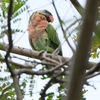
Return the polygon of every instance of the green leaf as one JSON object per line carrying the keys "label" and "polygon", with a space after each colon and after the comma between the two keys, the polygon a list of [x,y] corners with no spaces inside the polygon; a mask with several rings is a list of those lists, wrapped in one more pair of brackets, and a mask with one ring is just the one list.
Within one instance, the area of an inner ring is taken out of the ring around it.
{"label": "green leaf", "polygon": [[[3,46],[4,45],[0,44],[0,48],[3,48]],[[0,56],[1,57],[2,57],[1,53]]]}

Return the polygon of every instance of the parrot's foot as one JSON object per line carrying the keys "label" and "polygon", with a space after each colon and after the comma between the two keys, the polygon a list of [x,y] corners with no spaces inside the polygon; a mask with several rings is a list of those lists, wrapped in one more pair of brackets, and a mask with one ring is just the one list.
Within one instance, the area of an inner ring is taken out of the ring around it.
{"label": "parrot's foot", "polygon": [[61,46],[59,46],[59,47],[55,49],[55,51],[51,54],[55,54],[58,55],[61,49]]}
{"label": "parrot's foot", "polygon": [[[45,50],[42,50],[40,51],[38,56],[41,56],[43,54],[44,55],[46,51]],[[44,53],[44,54],[43,53]]]}
{"label": "parrot's foot", "polygon": [[[54,55],[58,55],[60,53],[61,47],[60,45],[56,50],[55,48],[55,51],[51,54],[53,54],[52,57],[52,59]],[[59,58],[58,57],[59,61],[60,62],[62,63],[62,60]]]}

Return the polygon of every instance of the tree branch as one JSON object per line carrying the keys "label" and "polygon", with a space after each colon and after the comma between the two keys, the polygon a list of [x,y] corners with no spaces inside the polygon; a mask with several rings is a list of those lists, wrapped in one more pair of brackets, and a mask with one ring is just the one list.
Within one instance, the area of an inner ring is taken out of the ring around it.
{"label": "tree branch", "polygon": [[89,70],[86,74],[87,75],[89,75],[100,70],[100,62],[96,64],[91,68]]}
{"label": "tree branch", "polygon": [[70,0],[73,5],[82,17],[84,9],[77,0]]}
{"label": "tree branch", "polygon": [[[13,46],[12,51],[11,49],[11,53],[14,53],[19,55],[28,57],[37,59],[42,60],[44,60],[43,56],[41,56],[43,55],[39,56],[40,52],[39,51],[31,50],[29,49],[16,46]],[[57,55],[53,56],[53,58],[52,58],[52,54],[47,53],[46,56],[51,58],[55,60],[59,61],[60,58],[62,62],[67,61],[67,62],[66,66],[68,63],[68,65],[72,63],[70,58],[68,57],[64,57]],[[0,49],[1,50],[6,51],[9,46],[8,44],[0,42],[0,46],[1,44]],[[87,65],[87,70],[88,70],[93,67],[93,66],[97,64],[98,63],[93,62],[89,62],[88,67]]]}
{"label": "tree branch", "polygon": [[58,63],[60,64],[58,65],[57,66],[45,71],[34,71],[31,69],[25,69],[27,68],[20,69],[16,71],[16,75],[20,75],[20,74],[24,73],[32,75],[39,75],[52,74],[52,72],[53,72],[58,69],[65,65],[66,63],[66,61],[62,63]]}
{"label": "tree branch", "polygon": [[73,62],[71,66],[72,70],[71,68],[71,73],[69,85],[68,91],[69,89],[67,96],[68,94],[67,99],[68,100],[80,100],[82,95],[81,92],[82,92],[82,88],[84,79],[84,76],[86,68],[86,63],[88,59],[88,53],[90,49],[92,34],[94,30],[96,20],[97,16],[97,12],[98,8],[99,0],[96,0],[94,3],[94,0],[87,0],[86,8],[85,11],[85,15],[83,19],[83,24],[80,35],[77,48],[76,52],[74,56]]}
{"label": "tree branch", "polygon": [[100,75],[100,71],[97,72],[92,74],[90,74],[86,76],[85,75],[85,80],[92,78],[98,75]]}
{"label": "tree branch", "polygon": [[10,53],[13,46],[12,42],[12,38],[11,27],[11,22],[10,24],[11,20],[12,13],[13,5],[13,0],[10,0],[8,11],[8,37],[9,47],[6,53],[5,57],[5,61],[8,68],[10,72],[12,77],[14,76],[14,73],[12,69],[9,64],[8,59]]}
{"label": "tree branch", "polygon": [[68,40],[66,36],[66,32],[63,27],[62,21],[60,17],[56,8],[54,0],[52,0],[52,3],[56,13],[59,21],[60,22],[60,26],[63,33],[65,39],[67,43],[71,49],[74,54],[75,51],[73,47],[72,47]]}
{"label": "tree branch", "polygon": [[16,74],[13,78],[13,84],[14,84],[17,97],[17,100],[22,100],[23,99],[20,89],[19,83],[17,75]]}
{"label": "tree branch", "polygon": [[62,74],[62,72],[59,73],[59,74],[52,76],[48,83],[46,84],[44,88],[40,94],[41,96],[41,100],[45,100],[45,99],[46,95],[45,97],[46,93],[47,89],[48,89],[53,81],[55,81],[56,77]]}
{"label": "tree branch", "polygon": [[[13,53],[17,54],[28,57],[37,59],[42,60],[47,60],[45,59],[44,58],[42,54],[40,56],[41,50],[40,52],[38,51],[33,50],[19,47],[17,46],[13,46],[12,50],[10,51]],[[46,57],[47,57],[51,58],[57,61],[59,61],[60,58],[62,62],[67,60],[68,62],[70,59],[66,57],[67,58],[57,55],[56,55],[52,57],[52,54],[48,53],[47,52]],[[9,45],[5,43],[0,42],[0,46],[1,44],[0,49],[1,50],[6,51],[7,48],[9,48]]]}
{"label": "tree branch", "polygon": [[82,19],[77,19],[79,20],[76,20],[73,22],[67,27],[66,26],[65,32],[66,32],[74,25],[79,21]]}
{"label": "tree branch", "polygon": [[13,45],[12,38],[11,23],[11,20],[13,8],[13,0],[10,0],[8,11],[8,35],[7,33],[8,37],[9,48],[8,46],[7,51],[5,56],[5,60],[7,67],[8,68],[10,73],[11,73],[11,78],[12,76],[15,88],[15,91],[17,96],[17,100],[22,100],[22,96],[19,86],[18,82],[16,82],[17,78],[17,77],[14,72],[9,63],[8,58],[12,49]]}

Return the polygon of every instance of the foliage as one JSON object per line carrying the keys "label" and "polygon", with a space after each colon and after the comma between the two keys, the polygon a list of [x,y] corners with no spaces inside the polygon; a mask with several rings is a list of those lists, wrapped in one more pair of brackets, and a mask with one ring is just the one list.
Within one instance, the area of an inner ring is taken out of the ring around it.
{"label": "foliage", "polygon": [[[94,58],[92,59],[99,58],[100,52],[100,18],[99,16],[98,19],[96,26],[96,31],[94,31],[94,33],[91,40],[92,40],[91,48],[91,52],[89,54],[90,56],[88,57]],[[76,34],[72,34],[72,38],[76,44],[77,46],[77,41],[79,37],[80,33],[80,29],[82,26],[82,24],[79,24],[76,29],[75,32],[76,30]],[[100,11],[98,11],[99,13],[100,13]],[[100,16],[100,14],[98,15]]]}
{"label": "foliage", "polygon": [[[7,22],[8,12],[9,4],[9,0],[2,0],[2,2],[0,4],[0,13],[1,11],[0,16],[0,24],[1,22],[0,27],[1,27],[0,38],[3,38],[6,34],[7,36],[7,30],[8,32],[7,26]],[[14,0],[13,6],[13,10],[11,20],[12,18],[11,23],[12,24],[14,24],[22,20],[21,19],[20,17],[19,19],[19,15],[20,15],[28,9],[29,7],[24,4],[28,1],[26,0],[25,1],[21,0],[20,1],[18,0],[19,1]],[[12,34],[15,34],[17,32],[23,32],[23,30],[19,29],[12,29]]]}
{"label": "foliage", "polygon": [[[14,87],[14,85],[10,76],[9,75],[1,78],[0,79],[0,100],[16,100],[16,95]],[[0,34],[0,38],[2,39],[5,35],[6,37],[8,29],[7,26],[7,22],[8,14],[9,2],[10,4],[9,0],[2,0],[2,2],[0,2],[0,29],[1,27],[0,31],[1,29]],[[28,1],[26,0],[14,0],[13,3],[13,11],[11,19],[11,24],[14,24],[18,22],[19,21],[21,21],[21,18],[19,18],[19,14],[20,15],[28,9],[29,7],[26,5],[24,4]],[[24,88],[26,87],[26,83],[27,79],[25,79],[21,81],[20,86],[21,90],[24,96]],[[0,72],[7,72],[8,74],[8,70],[4,67],[4,65],[0,60]],[[12,29],[12,34],[16,34],[14,33],[19,32],[23,33],[24,31],[20,29]],[[16,69],[16,65],[15,67],[12,63],[12,68],[15,69]],[[1,52],[0,57],[3,57],[2,53]],[[1,44],[0,46],[2,46]],[[31,81],[31,78],[30,79]],[[32,85],[32,82],[31,83]]]}
{"label": "foliage", "polygon": [[0,91],[1,95],[0,96],[0,100],[7,100],[5,99],[9,100],[13,100],[11,99],[16,100],[14,99],[15,97],[15,93],[13,85],[9,76],[8,77],[0,78],[0,84],[1,82]]}
{"label": "foliage", "polygon": [[[0,100],[16,100],[16,95],[13,82],[12,83],[12,79],[9,75],[2,78],[0,78]],[[65,78],[65,73],[63,73],[57,76],[57,78],[55,78],[55,74],[53,73],[49,73],[51,74],[41,75],[41,80],[46,80],[51,78],[51,76],[53,80],[49,85],[48,83],[46,84],[50,86],[48,88],[52,86],[53,85],[58,85],[57,90],[58,94],[57,96],[57,100],[61,100],[62,98],[62,97],[66,96],[65,92],[66,94],[67,89],[65,88],[67,84],[66,84],[63,82],[57,82],[61,79],[70,81],[69,80],[66,76]],[[34,84],[35,84],[37,80],[36,79],[36,75],[29,75],[24,74],[19,76],[19,84],[21,92],[24,98],[25,95],[27,95],[26,92],[28,92],[28,94],[31,98],[32,97],[34,93],[33,88],[34,90]],[[0,4],[0,12],[1,10],[0,17],[0,28],[1,26],[0,38],[2,38],[7,35],[7,30],[8,32],[7,25],[7,20],[8,14],[7,16],[9,4],[9,0],[2,0],[2,2]],[[23,1],[24,0],[14,0],[13,7],[13,13],[11,19],[11,24],[15,24],[20,21],[21,21],[21,18],[19,18],[20,15],[28,9],[28,8],[29,7],[24,4],[28,1],[27,0]],[[92,43],[92,48],[90,53],[90,57],[95,58],[99,57],[100,51],[99,52],[100,46],[100,24],[98,20],[97,26],[97,30],[94,34],[92,38],[93,42]],[[77,46],[77,40],[80,33],[80,26],[82,25],[81,21],[77,21],[78,25],[75,27],[74,28],[70,33],[66,35],[67,37],[68,38],[72,36],[73,39]],[[46,100],[53,100],[54,94],[54,92],[46,92],[45,96]],[[8,70],[9,69],[5,68],[1,60],[0,63],[0,71],[3,72],[7,72],[8,74]],[[23,30],[19,29],[12,29],[12,34],[16,34],[14,33],[19,32],[23,33]],[[50,69],[49,66],[42,66],[42,68],[38,70],[41,71],[47,71],[45,70]],[[12,64],[11,65],[12,69],[14,70],[18,70],[19,68],[19,66]],[[82,100],[86,100],[86,98],[84,98],[84,94],[88,91],[86,90],[82,90],[83,94]],[[63,27],[66,24],[62,21],[59,23],[64,24]],[[40,94],[41,95],[42,95],[41,93],[45,86],[41,89]],[[3,57],[2,53],[1,55],[0,53],[0,58]],[[72,24],[72,26],[76,25],[76,23],[74,24]],[[3,46],[1,45],[0,45],[1,48]],[[32,66],[33,64],[34,63],[30,64]],[[31,67],[30,70],[33,70]],[[41,96],[39,99],[41,100]],[[33,100],[35,98],[31,99]],[[27,89],[28,86],[28,91]]]}

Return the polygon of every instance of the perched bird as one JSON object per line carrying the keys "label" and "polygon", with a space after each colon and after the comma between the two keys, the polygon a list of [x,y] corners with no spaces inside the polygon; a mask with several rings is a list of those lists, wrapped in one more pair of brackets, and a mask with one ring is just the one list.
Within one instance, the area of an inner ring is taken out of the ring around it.
{"label": "perched bird", "polygon": [[[50,23],[51,22],[55,21],[54,20],[54,19],[51,13],[47,10],[40,10],[35,12],[30,16],[28,28],[29,37],[29,40],[30,44],[33,49],[38,51],[43,50],[47,51],[48,53],[52,53],[59,47],[60,43],[58,36],[56,31]],[[62,55],[62,54],[61,47],[58,54],[61,55]]]}
{"label": "perched bird", "polygon": [[[35,12],[30,16],[28,28],[29,37],[29,41],[32,48],[33,49],[39,51],[44,50],[48,52],[49,53],[54,53],[54,51],[56,51],[59,47],[58,54],[58,55],[62,55],[62,52],[60,47],[59,49],[60,45],[60,42],[56,31],[50,23],[51,22],[55,21],[54,20],[53,16],[52,15],[49,11],[45,10],[40,10]],[[54,76],[57,75],[62,72],[62,69],[60,68],[58,69],[53,72],[52,73],[52,74],[45,76],[44,74],[43,77],[44,79],[50,77],[54,75]],[[55,66],[47,65],[43,65],[41,70],[50,69],[54,67]],[[63,79],[64,77],[63,78],[62,74],[58,76],[57,79]],[[61,87],[65,85],[62,84],[61,83],[59,87],[63,88]],[[55,79],[52,83],[55,84],[53,83],[57,83],[57,82]]]}

